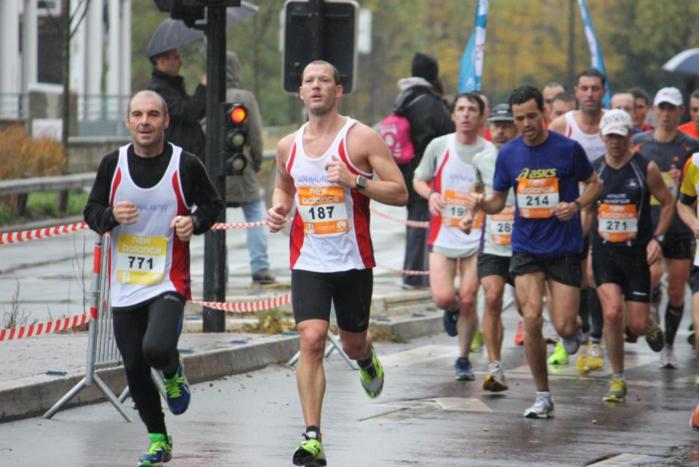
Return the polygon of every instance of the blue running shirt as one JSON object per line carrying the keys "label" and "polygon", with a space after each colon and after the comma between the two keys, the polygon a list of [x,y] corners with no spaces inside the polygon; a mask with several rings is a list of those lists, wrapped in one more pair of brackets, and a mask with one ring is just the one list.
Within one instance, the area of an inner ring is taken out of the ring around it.
{"label": "blue running shirt", "polygon": [[581,145],[573,140],[554,132],[549,132],[548,138],[539,146],[531,147],[526,145],[521,136],[503,146],[498,156],[493,181],[493,190],[505,193],[512,187],[516,195],[515,218],[512,237],[512,251],[540,256],[558,256],[583,253],[583,237],[579,213],[569,221],[559,221],[552,212],[559,202],[574,202],[579,196],[578,183],[592,177],[593,169]]}

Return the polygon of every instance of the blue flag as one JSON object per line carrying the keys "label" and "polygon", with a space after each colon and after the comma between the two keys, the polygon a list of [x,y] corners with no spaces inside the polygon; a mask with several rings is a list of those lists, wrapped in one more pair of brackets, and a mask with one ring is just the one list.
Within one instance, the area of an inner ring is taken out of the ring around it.
{"label": "blue flag", "polygon": [[[578,0],[578,2],[584,26],[584,30],[591,56],[591,67],[598,69],[606,78],[607,74],[603,57],[592,22],[589,10],[586,4],[585,0]],[[604,98],[604,106],[608,108],[611,100],[611,90],[607,79],[607,85]]]}
{"label": "blue flag", "polygon": [[476,14],[473,31],[465,48],[461,59],[458,90],[462,92],[480,91],[483,65],[486,35],[486,28],[489,0],[478,0],[476,6]]}

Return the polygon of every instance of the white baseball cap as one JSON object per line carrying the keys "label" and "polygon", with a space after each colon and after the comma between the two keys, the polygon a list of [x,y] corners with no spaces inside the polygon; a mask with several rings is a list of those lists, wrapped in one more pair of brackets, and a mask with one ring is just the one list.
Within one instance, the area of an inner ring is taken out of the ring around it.
{"label": "white baseball cap", "polygon": [[658,106],[662,103],[668,103],[678,107],[683,105],[683,98],[681,92],[675,87],[666,87],[659,90],[655,96],[653,104],[654,106]]}
{"label": "white baseball cap", "polygon": [[610,134],[614,134],[626,137],[633,130],[633,124],[631,116],[625,111],[621,109],[614,109],[605,112],[600,124],[601,133],[605,136]]}

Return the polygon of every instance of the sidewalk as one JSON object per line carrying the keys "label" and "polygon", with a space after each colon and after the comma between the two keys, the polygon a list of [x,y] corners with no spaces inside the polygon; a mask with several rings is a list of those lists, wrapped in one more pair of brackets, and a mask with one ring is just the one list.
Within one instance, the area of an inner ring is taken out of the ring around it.
{"label": "sidewalk", "polygon": [[[62,317],[63,310],[71,310],[68,316],[80,313],[83,308],[82,287],[89,286],[89,265],[91,261],[91,248],[80,247],[80,243],[90,245],[95,234],[86,231],[51,239],[5,246],[3,263],[0,267],[0,278],[4,286],[5,302],[1,310],[7,312],[15,282],[22,286],[18,304],[30,311],[31,320],[43,321]],[[83,378],[86,366],[87,332],[69,332],[0,342],[0,359],[3,363],[3,370],[0,374],[0,421],[42,414]],[[214,379],[224,375],[251,371],[273,363],[285,363],[298,351],[298,336],[294,333],[268,335],[242,332],[244,324],[255,325],[258,321],[254,314],[226,314],[226,333],[202,334],[201,306],[188,303],[185,312],[185,324],[180,346],[190,380],[196,382]],[[441,313],[434,308],[429,290],[405,291],[400,288],[400,275],[392,271],[402,262],[404,226],[394,222],[375,218],[372,227],[377,263],[387,265],[375,269],[371,330],[378,339],[399,341],[442,332]],[[288,236],[281,234],[269,236],[269,253],[272,270],[280,284],[273,287],[252,286],[245,246],[245,232],[241,230],[229,230],[227,234],[228,266],[227,303],[290,293],[290,274],[288,268]],[[203,280],[203,238],[195,237],[191,243],[193,297],[201,297]],[[121,368],[114,370],[100,370],[99,375],[118,395],[126,385]],[[95,402],[104,398],[98,389],[91,387],[81,391],[68,406]],[[241,210],[228,210],[229,222],[242,222]],[[377,205],[379,209],[404,217],[404,210]],[[289,306],[279,308],[291,319]],[[86,278],[76,283],[76,270]],[[85,260],[69,257],[80,254],[86,252]],[[76,263],[85,263],[81,270]]]}

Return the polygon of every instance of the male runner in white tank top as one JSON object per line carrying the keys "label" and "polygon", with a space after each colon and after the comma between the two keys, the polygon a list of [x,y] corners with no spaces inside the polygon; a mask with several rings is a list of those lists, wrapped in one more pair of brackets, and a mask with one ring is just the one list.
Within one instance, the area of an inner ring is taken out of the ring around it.
{"label": "male runner in white tank top", "polygon": [[[600,71],[594,68],[588,68],[579,73],[576,80],[575,95],[579,103],[579,110],[573,110],[553,120],[548,128],[579,142],[591,163],[605,154],[606,148],[600,132],[600,123],[605,111],[603,107],[606,79]],[[579,356],[581,368],[589,370],[601,369],[604,361],[600,345],[603,325],[602,310],[594,287],[587,235],[590,227],[590,217],[586,212],[582,219],[583,230],[585,237],[585,252],[582,262],[583,272],[580,299],[580,314],[583,321],[583,334],[589,334],[591,341],[588,352],[581,352]],[[567,357],[562,346],[558,345],[549,362],[567,361]]]}
{"label": "male runner in white tank top", "polygon": [[327,465],[321,442],[320,418],[325,386],[323,360],[331,303],[335,306],[342,345],[347,355],[359,363],[361,385],[370,397],[377,397],[382,390],[384,374],[367,332],[373,284],[372,271],[374,261],[369,228],[369,199],[392,205],[405,205],[408,195],[402,176],[386,145],[377,133],[365,125],[338,114],[337,103],[343,92],[337,69],[329,63],[317,59],[305,67],[299,93],[308,113],[308,121],[300,130],[283,138],[277,146],[277,177],[273,198],[273,207],[268,211],[267,222],[271,232],[277,232],[283,227],[292,208],[296,207],[291,233],[292,306],[301,342],[299,362],[297,368],[297,383],[306,429],[301,443],[292,456],[294,465]]}
{"label": "male runner in white tank top", "polygon": [[[460,229],[459,222],[466,213],[465,204],[466,194],[472,190],[477,180],[477,170],[473,162],[478,155],[489,155],[495,158],[497,151],[493,144],[479,136],[484,120],[485,104],[480,95],[473,93],[464,93],[456,96],[452,105],[452,117],[457,131],[431,140],[414,175],[413,186],[417,194],[428,200],[431,217],[428,242],[430,283],[435,304],[444,311],[445,328],[451,336],[458,335],[459,355],[454,364],[457,380],[473,380],[475,377],[469,357],[471,344],[478,327],[478,317],[476,307],[476,297],[479,284],[476,270],[478,249],[481,237],[481,224],[466,233]],[[454,289],[454,278],[460,276],[458,296]],[[480,218],[482,224],[483,214]]]}

